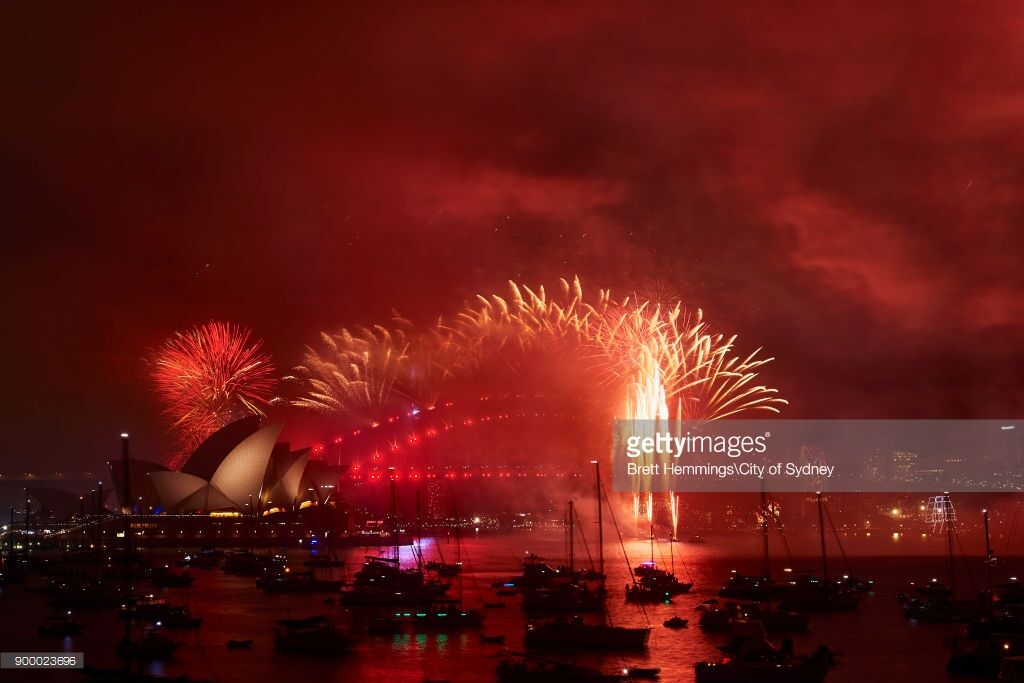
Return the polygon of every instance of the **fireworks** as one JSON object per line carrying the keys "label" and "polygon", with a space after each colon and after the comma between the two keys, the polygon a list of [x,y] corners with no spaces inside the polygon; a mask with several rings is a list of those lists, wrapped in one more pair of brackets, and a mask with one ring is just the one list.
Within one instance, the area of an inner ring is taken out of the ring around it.
{"label": "fireworks", "polygon": [[[548,296],[544,288],[536,290],[510,282],[510,296],[478,296],[475,304],[468,307],[456,319],[457,334],[478,357],[486,350],[535,345],[558,349],[573,348],[581,361],[589,363],[601,381],[614,395],[623,396],[623,403],[612,407],[616,416],[649,424],[651,429],[664,428],[671,419],[705,421],[725,418],[747,411],[777,412],[786,401],[779,397],[776,390],[757,383],[758,369],[772,359],[758,357],[759,349],[743,358],[733,354],[736,337],[711,332],[700,309],[690,313],[678,302],[659,301],[613,300],[608,290],[600,290],[592,303],[586,300],[579,280],[561,281],[561,297]],[[650,493],[642,505],[639,489],[633,499],[634,519],[654,520],[654,500]],[[678,530],[679,497],[670,494],[667,504],[675,536]]]}
{"label": "fireworks", "polygon": [[171,336],[156,352],[151,362],[151,376],[156,392],[165,405],[164,413],[172,420],[172,430],[178,433],[180,449],[173,460],[178,461],[187,455],[207,436],[221,427],[247,414],[263,415],[276,387],[275,370],[270,356],[262,351],[262,342],[250,340],[251,332],[246,328],[221,322],[211,322]]}
{"label": "fireworks", "polygon": [[[493,366],[520,370],[537,351],[558,358],[560,371],[581,367],[589,381],[596,379],[600,390],[587,392],[603,402],[594,414],[667,424],[671,420],[716,420],[751,411],[777,412],[785,402],[774,389],[758,383],[759,369],[773,359],[758,357],[760,349],[743,357],[735,354],[736,337],[712,332],[700,309],[691,311],[665,298],[670,288],[660,286],[659,300],[613,299],[609,290],[598,290],[593,298],[586,296],[578,277],[570,281],[562,279],[555,293],[510,282],[508,295],[479,295],[452,319],[418,331],[402,319],[388,326],[322,336],[322,350],[308,348],[303,364],[287,380],[297,383],[300,391],[291,404],[324,412],[349,415],[368,425],[377,425],[389,401],[397,395],[426,408],[433,407],[452,376],[472,374]],[[635,514],[654,519],[654,500],[650,494],[642,507],[638,491],[634,500]],[[678,525],[679,497],[671,496],[667,503],[675,533]],[[621,397],[609,403],[607,395]]]}
{"label": "fireworks", "polygon": [[346,414],[364,424],[375,427],[380,423],[396,382],[407,360],[408,343],[404,333],[399,330],[377,326],[370,328],[358,328],[354,334],[345,329],[336,334],[321,333],[322,349],[307,347],[303,365],[296,367],[293,375],[283,378],[287,382],[299,384],[300,395],[290,401],[292,405],[321,412]]}
{"label": "fireworks", "polygon": [[775,389],[756,383],[759,368],[773,359],[757,357],[759,349],[744,358],[733,355],[736,337],[711,333],[700,309],[688,313],[679,302],[669,305],[626,298],[615,302],[608,290],[599,290],[595,301],[587,301],[578,277],[571,282],[561,280],[561,296],[549,296],[543,287],[536,290],[511,282],[509,296],[479,296],[454,319],[453,334],[476,359],[511,348],[517,350],[535,346],[573,354],[593,369],[603,383],[628,400],[638,400],[637,388],[648,389],[652,381],[659,385],[665,404],[678,406],[673,419],[709,420],[719,419],[750,410],[776,411],[784,403]]}
{"label": "fireworks", "polygon": [[288,379],[301,387],[291,404],[319,411],[347,414],[367,424],[376,424],[393,393],[427,408],[434,405],[451,376],[472,373],[496,358],[513,367],[513,356],[540,349],[586,367],[589,376],[597,377],[602,386],[629,402],[604,407],[618,416],[649,415],[668,419],[713,420],[752,410],[776,412],[784,402],[774,389],[757,383],[758,369],[772,359],[757,357],[758,350],[744,357],[734,355],[735,337],[710,332],[701,311],[687,312],[680,303],[668,305],[631,299],[613,300],[608,290],[599,290],[595,299],[586,299],[580,280],[562,280],[559,295],[510,282],[508,295],[479,295],[449,322],[442,321],[419,332],[403,319],[389,325],[321,335],[321,349],[308,348],[303,362]]}
{"label": "fireworks", "polygon": [[407,337],[416,340],[409,347],[396,382],[396,391],[424,409],[431,410],[435,408],[442,392],[456,371],[463,356],[463,349],[456,341],[452,333],[439,323],[414,336],[413,328],[407,321],[401,320],[408,330]]}

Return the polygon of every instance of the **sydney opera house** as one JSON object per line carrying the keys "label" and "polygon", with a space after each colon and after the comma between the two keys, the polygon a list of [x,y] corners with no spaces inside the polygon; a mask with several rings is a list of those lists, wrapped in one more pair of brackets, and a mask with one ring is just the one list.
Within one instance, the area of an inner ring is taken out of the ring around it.
{"label": "sydney opera house", "polygon": [[[259,417],[248,417],[227,425],[207,438],[189,457],[178,471],[172,470],[161,464],[143,459],[131,458],[127,468],[132,508],[138,512],[173,513],[207,513],[227,515],[264,515],[295,510],[327,503],[334,494],[339,471],[320,461],[310,461],[311,449],[291,450],[288,443],[277,443],[283,424],[277,423],[261,427]],[[26,493],[37,500],[41,508],[61,519],[80,511],[81,497],[63,490],[44,487],[28,487]],[[107,493],[117,499],[117,507],[124,509],[128,503],[123,499],[125,461],[117,460],[108,463],[114,485]]]}

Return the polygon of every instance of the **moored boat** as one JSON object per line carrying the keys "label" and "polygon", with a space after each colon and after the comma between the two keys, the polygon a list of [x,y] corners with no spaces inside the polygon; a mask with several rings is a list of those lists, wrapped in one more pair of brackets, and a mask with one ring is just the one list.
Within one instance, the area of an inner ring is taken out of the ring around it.
{"label": "moored boat", "polygon": [[532,648],[595,649],[620,650],[625,649],[642,649],[646,647],[652,629],[648,627],[636,628],[586,623],[577,617],[569,620],[557,620],[545,623],[528,625],[525,640],[526,647]]}
{"label": "moored boat", "polygon": [[322,615],[301,619],[287,619],[277,621],[277,628],[275,634],[275,647],[281,652],[337,656],[347,654],[353,642],[351,638],[337,630],[329,618]]}
{"label": "moored boat", "polygon": [[628,679],[625,674],[607,674],[595,669],[544,658],[526,657],[519,659],[505,658],[497,667],[497,679],[499,683],[619,683]]}

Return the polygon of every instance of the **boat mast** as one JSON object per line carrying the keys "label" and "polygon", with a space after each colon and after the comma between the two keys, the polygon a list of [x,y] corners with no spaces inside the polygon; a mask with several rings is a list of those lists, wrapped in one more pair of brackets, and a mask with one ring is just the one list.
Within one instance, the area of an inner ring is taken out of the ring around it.
{"label": "boat mast", "polygon": [[949,579],[950,583],[949,587],[951,597],[955,592],[954,544],[954,536],[953,521],[954,517],[951,499],[947,493],[944,497],[944,503],[943,510],[947,533],[947,548],[949,572]]}
{"label": "boat mast", "polygon": [[390,482],[391,524],[391,531],[393,539],[393,547],[394,559],[400,568],[400,547],[398,535],[397,508],[396,483],[393,475]]}
{"label": "boat mast", "polygon": [[989,514],[987,509],[983,509],[983,515],[986,550],[986,561],[988,589],[987,602],[993,602],[993,583],[992,568],[994,560],[993,552],[990,541],[989,524]]}
{"label": "boat mast", "polygon": [[416,510],[416,539],[414,547],[418,570],[422,572],[422,533],[420,516],[421,514],[421,493],[418,487],[415,492]]}
{"label": "boat mast", "polygon": [[[96,533],[96,546],[101,552],[103,548],[103,518],[104,506],[103,485],[101,480],[98,484],[96,503],[97,520]],[[26,517],[26,528],[28,522]]]}
{"label": "boat mast", "polygon": [[822,570],[823,586],[828,587],[828,571],[825,536],[824,523],[824,517],[821,491],[816,493],[817,501],[819,522],[820,542],[822,558]]}
{"label": "boat mast", "polygon": [[674,577],[674,552],[673,543],[670,539],[669,545],[670,549],[670,572]]}
{"label": "boat mast", "polygon": [[[127,644],[131,641],[133,609],[131,594],[131,565],[132,559],[131,524],[130,469],[129,442],[128,433],[121,433],[122,443],[123,483],[122,492],[123,496],[122,511],[124,518],[124,602],[127,614],[124,632],[123,642]],[[130,669],[130,657],[126,666],[126,670]]]}
{"label": "boat mast", "polygon": [[568,529],[568,556],[569,572],[570,578],[574,575],[574,504],[571,499],[568,503],[569,526]]}
{"label": "boat mast", "polygon": [[767,494],[764,480],[761,481],[761,506],[762,526],[763,564],[762,573],[765,578],[770,579],[769,541],[768,518],[768,509]]}
{"label": "boat mast", "polygon": [[595,469],[595,483],[597,502],[598,543],[599,563],[599,572],[603,583],[605,574],[603,547],[603,528],[602,517],[601,494],[601,488],[599,462],[595,459],[593,462]]}

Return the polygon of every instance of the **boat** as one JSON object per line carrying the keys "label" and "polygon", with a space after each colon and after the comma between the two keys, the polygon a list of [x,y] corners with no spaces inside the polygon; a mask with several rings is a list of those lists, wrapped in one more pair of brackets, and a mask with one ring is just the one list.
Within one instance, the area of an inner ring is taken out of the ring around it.
{"label": "boat", "polygon": [[[575,533],[577,517],[573,500],[567,502],[567,565],[553,570],[542,558],[530,553],[523,563],[523,573],[521,577],[515,578],[506,583],[523,589],[523,608],[528,612],[556,612],[577,614],[583,612],[603,612],[605,599],[604,580],[603,533],[599,522],[599,565],[596,569],[577,571],[575,567]],[[589,575],[598,577],[596,586],[586,579]],[[600,520],[600,497],[598,503],[598,519]]]}
{"label": "boat", "polygon": [[778,609],[764,606],[759,603],[741,606],[734,603],[727,603],[723,606],[716,602],[704,603],[697,608],[701,613],[699,623],[702,628],[710,631],[727,630],[732,620],[740,618],[758,620],[768,632],[785,632],[806,631],[809,627],[809,618],[806,614],[796,611]]}
{"label": "boat", "polygon": [[762,623],[752,619],[733,619],[729,625],[729,640],[717,648],[723,653],[729,655],[738,654],[752,649],[761,650],[772,647],[767,640],[767,633]]}
{"label": "boat", "polygon": [[719,590],[718,595],[721,597],[744,600],[768,600],[776,597],[784,590],[768,575],[747,575],[733,570],[725,585]]}
{"label": "boat", "polygon": [[994,601],[1005,606],[1024,606],[1024,585],[1019,581],[1017,577],[1011,577],[1008,581],[995,587],[999,589],[998,592],[994,592]]}
{"label": "boat", "polygon": [[672,573],[657,567],[654,561],[650,560],[642,563],[634,569],[634,573],[638,578],[639,583],[667,593],[672,596],[689,592],[693,586],[693,582],[682,582]]}
{"label": "boat", "polygon": [[225,573],[244,576],[260,576],[267,573],[283,571],[287,559],[280,555],[269,556],[265,555],[259,555],[246,551],[237,551],[226,554],[221,569]]}
{"label": "boat", "polygon": [[952,590],[936,578],[932,578],[931,580],[923,585],[918,586],[912,582],[913,589],[911,594],[901,593],[898,596],[901,602],[905,602],[915,597],[919,598],[944,597],[952,596]]}
{"label": "boat", "polygon": [[998,680],[1010,683],[1024,683],[1024,656],[1007,656],[1002,659],[998,675]]}
{"label": "boat", "polygon": [[426,562],[423,566],[425,570],[432,571],[443,577],[453,577],[462,574],[462,562],[449,563],[435,560]]}
{"label": "boat", "polygon": [[485,602],[484,607],[488,609],[493,609],[504,608],[507,604],[504,602],[499,602]]}
{"label": "boat", "polygon": [[123,667],[109,669],[85,665],[80,672],[90,680],[107,681],[116,681],[120,683],[213,683],[207,680],[198,679],[182,674],[172,677],[139,673],[126,671]]}
{"label": "boat", "polygon": [[94,582],[75,586],[62,585],[56,587],[49,603],[51,607],[59,609],[99,609],[114,608],[121,604],[120,592],[104,582]]}
{"label": "boat", "polygon": [[827,649],[816,652],[813,656],[791,659],[781,659],[773,654],[755,654],[740,658],[726,658],[719,662],[699,662],[694,665],[697,683],[793,683],[821,683],[834,665],[834,658]]}
{"label": "boat", "polygon": [[[349,606],[417,606],[429,604],[442,597],[449,590],[451,583],[425,577],[421,565],[414,569],[403,569],[400,560],[399,532],[394,522],[397,518],[397,505],[395,483],[391,480],[391,514],[392,522],[391,535],[395,542],[390,557],[381,554],[364,556],[364,563],[354,575],[351,589],[342,593],[342,603]],[[417,554],[417,565],[421,560]]]}
{"label": "boat", "polygon": [[822,579],[811,576],[793,582],[780,603],[779,608],[786,611],[821,612],[849,611],[857,608],[860,600],[860,591],[846,587],[840,582],[830,582],[826,547],[825,524],[825,508],[821,492],[816,494],[817,501],[822,568]]}
{"label": "boat", "polygon": [[689,624],[689,620],[675,616],[663,622],[663,626],[667,628],[676,629],[684,628]]}
{"label": "boat", "polygon": [[651,627],[635,628],[586,623],[578,616],[567,620],[561,619],[539,624],[528,624],[524,643],[529,648],[557,648],[565,650],[593,649],[617,650],[646,648],[651,631]]}
{"label": "boat", "polygon": [[693,582],[682,582],[674,575],[674,553],[670,543],[670,555],[672,563],[672,571],[667,571],[658,567],[655,561],[655,535],[653,525],[650,531],[651,559],[643,562],[633,570],[634,581],[633,586],[626,588],[627,600],[633,602],[667,602],[664,598],[682,594],[689,592],[693,586]]}
{"label": "boat", "polygon": [[628,680],[625,674],[607,674],[595,669],[544,658],[521,656],[521,659],[506,658],[499,664],[496,671],[498,683],[618,683]]}
{"label": "boat", "polygon": [[479,639],[481,643],[492,644],[504,644],[506,637],[505,635],[490,635],[480,634]]}
{"label": "boat", "polygon": [[123,659],[151,661],[162,661],[171,659],[176,651],[181,647],[182,643],[174,641],[159,628],[150,628],[145,631],[143,637],[138,640],[123,640],[118,643],[115,649],[117,656]]}
{"label": "boat", "polygon": [[249,639],[243,640],[237,640],[229,639],[227,642],[227,649],[251,649],[253,644],[253,640]]}
{"label": "boat", "polygon": [[345,561],[337,558],[332,555],[323,556],[317,555],[312,555],[303,561],[303,565],[310,568],[340,568],[346,565]]}
{"label": "boat", "polygon": [[947,639],[946,644],[951,653],[946,666],[948,672],[955,676],[967,676],[994,679],[1000,672],[1002,663],[1005,658],[1024,655],[1024,639],[1007,634],[999,634],[993,636],[977,639],[957,637]]}
{"label": "boat", "polygon": [[766,639],[763,625],[754,620],[736,620],[731,624],[730,643],[719,648],[726,655],[718,662],[701,661],[695,664],[696,683],[802,683],[820,683],[835,664],[835,654],[825,646],[820,646],[811,656],[798,656],[793,652],[792,643],[789,639],[784,639],[783,648],[776,649]]}
{"label": "boat", "polygon": [[450,587],[450,583],[426,578],[421,569],[403,569],[398,558],[398,550],[396,546],[393,557],[378,555],[368,555],[364,557],[364,565],[354,574],[352,589],[343,593],[342,600],[343,604],[354,606],[384,606],[407,605],[413,606],[430,603],[444,595]]}
{"label": "boat", "polygon": [[848,611],[857,609],[860,599],[860,594],[855,591],[841,589],[825,585],[814,587],[813,583],[796,588],[786,594],[779,603],[779,608],[784,611],[809,612],[825,612]]}
{"label": "boat", "polygon": [[524,559],[522,563],[522,572],[519,576],[511,577],[495,587],[529,589],[535,589],[548,587],[557,579],[561,578],[566,579],[565,575],[549,565],[543,557],[530,553]]}
{"label": "boat", "polygon": [[351,638],[337,630],[327,616],[320,615],[303,619],[292,619],[278,620],[275,635],[275,646],[279,651],[300,654],[330,655],[335,656],[347,654],[353,642]]}
{"label": "boat", "polygon": [[570,612],[574,613],[604,611],[604,596],[598,592],[585,587],[571,583],[562,583],[546,588],[541,588],[524,591],[522,604],[525,611],[530,612]]}
{"label": "boat", "polygon": [[205,569],[213,569],[220,565],[225,556],[224,551],[207,548],[203,548],[199,552],[186,554],[183,559],[176,563],[180,566],[186,566],[190,568]]}
{"label": "boat", "polygon": [[628,667],[625,671],[627,677],[631,679],[639,679],[652,680],[658,678],[661,670],[660,667]]}
{"label": "boat", "polygon": [[955,600],[948,596],[936,596],[928,598],[913,598],[903,605],[903,613],[908,619],[927,622],[944,622],[967,621],[987,622],[991,620],[992,612],[992,605],[973,600]]}
{"label": "boat", "polygon": [[760,574],[747,574],[732,570],[726,583],[718,592],[719,597],[743,600],[754,600],[758,601],[774,599],[785,589],[775,582],[771,575],[771,566],[769,550],[769,520],[774,519],[772,508],[769,504],[767,492],[762,482],[760,497],[760,508],[759,512],[762,547],[762,570]]}
{"label": "boat", "polygon": [[625,589],[626,602],[641,603],[658,603],[671,604],[671,594],[667,591],[637,582],[632,585],[626,584]]}
{"label": "boat", "polygon": [[287,569],[283,572],[267,575],[257,579],[256,586],[267,593],[333,593],[339,591],[342,581],[319,579],[315,578],[312,572],[291,572]]}
{"label": "boat", "polygon": [[174,572],[168,567],[162,567],[154,570],[151,575],[150,582],[153,586],[160,587],[187,587],[191,586],[195,579],[187,569],[180,573]]}
{"label": "boat", "polygon": [[482,627],[484,619],[483,613],[479,610],[463,608],[456,603],[439,603],[432,605],[397,611],[383,618],[401,627],[407,627],[412,631],[433,630],[454,630],[478,628]]}
{"label": "boat", "polygon": [[402,569],[398,557],[386,557],[378,555],[367,555],[359,568],[352,577],[352,585],[355,590],[362,589],[384,588],[388,589],[403,590],[426,588],[437,595],[445,593],[452,585],[425,579],[422,571],[418,569]]}
{"label": "boat", "polygon": [[171,629],[186,629],[199,628],[202,622],[201,618],[193,616],[187,606],[171,604],[152,595],[147,595],[128,604],[122,605],[119,611],[121,619],[137,619],[155,624]]}
{"label": "boat", "polygon": [[65,617],[52,617],[50,623],[40,625],[37,630],[39,636],[55,638],[62,638],[76,636],[82,633],[84,629],[84,625],[73,621],[70,610]]}

